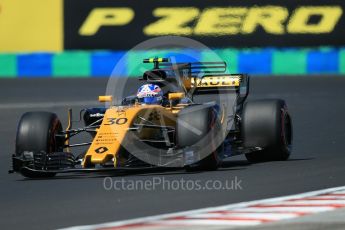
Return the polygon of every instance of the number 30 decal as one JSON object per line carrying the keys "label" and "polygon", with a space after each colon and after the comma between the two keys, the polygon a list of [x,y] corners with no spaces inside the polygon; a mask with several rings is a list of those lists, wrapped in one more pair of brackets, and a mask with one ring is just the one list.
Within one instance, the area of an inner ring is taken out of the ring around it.
{"label": "number 30 decal", "polygon": [[107,118],[107,123],[103,125],[114,125],[114,124],[118,125],[122,125],[126,123],[127,123],[128,119],[126,118]]}

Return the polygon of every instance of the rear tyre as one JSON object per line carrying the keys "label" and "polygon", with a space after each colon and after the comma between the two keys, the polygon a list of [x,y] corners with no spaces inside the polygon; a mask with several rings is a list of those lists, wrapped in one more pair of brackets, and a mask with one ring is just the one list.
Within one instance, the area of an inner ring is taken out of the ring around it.
{"label": "rear tyre", "polygon": [[276,99],[271,99],[267,100],[260,100],[246,103],[242,116],[242,132],[245,148],[254,148],[258,147],[263,149],[245,154],[248,161],[253,163],[267,161],[283,161],[288,159],[291,153],[292,143],[292,123],[290,115],[289,115],[285,101]]}
{"label": "rear tyre", "polygon": [[[64,142],[63,138],[57,138],[56,135],[58,132],[62,131],[62,127],[61,123],[56,114],[47,112],[26,112],[21,118],[18,126],[16,138],[16,144],[15,151],[17,157],[23,157],[25,152],[33,152],[33,167],[36,169],[41,169],[36,167],[34,162],[35,158],[35,154],[48,154],[54,152],[59,152],[63,151],[63,146]],[[50,177],[56,175],[53,173],[45,173],[43,174],[37,173],[30,176],[31,177]]]}
{"label": "rear tyre", "polygon": [[[219,140],[221,132],[221,127],[219,117],[216,109],[214,106],[206,105],[195,105],[184,108],[179,114],[177,122],[177,143],[180,148],[187,148],[192,146],[198,148],[200,151],[201,160],[185,167],[189,171],[204,170],[208,171],[213,170],[217,170],[220,164],[220,154],[222,154],[223,148],[223,143],[217,148],[218,143],[223,140]],[[199,141],[208,135],[210,138],[204,141]],[[209,149],[212,152],[208,152]]]}

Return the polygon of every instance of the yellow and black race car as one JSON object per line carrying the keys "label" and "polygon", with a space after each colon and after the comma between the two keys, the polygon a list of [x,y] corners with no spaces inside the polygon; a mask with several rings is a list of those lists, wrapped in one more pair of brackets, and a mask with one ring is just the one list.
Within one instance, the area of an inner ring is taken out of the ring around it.
{"label": "yellow and black race car", "polygon": [[[226,62],[171,63],[168,58],[151,58],[144,60],[144,63],[154,63],[153,69],[145,72],[139,80],[145,84],[153,84],[162,89],[162,99],[159,104],[149,104],[139,100],[138,95],[125,97],[120,104],[114,104],[112,95],[99,96],[99,102],[107,102],[108,107],[88,108],[81,111],[85,126],[80,128],[72,129],[72,110],[69,110],[69,122],[64,130],[56,114],[48,112],[28,112],[21,116],[17,131],[15,153],[12,157],[12,172],[18,172],[27,177],[50,177],[58,173],[114,171],[122,172],[172,167],[190,170],[217,170],[224,158],[244,153],[250,162],[256,162],[274,160],[287,160],[290,154],[292,143],[292,122],[284,101],[277,99],[261,100],[245,102],[249,91],[249,76],[242,74],[226,74]],[[72,144],[70,140],[75,136],[85,132],[90,134],[90,141]],[[87,145],[87,150],[76,153],[73,148]]]}

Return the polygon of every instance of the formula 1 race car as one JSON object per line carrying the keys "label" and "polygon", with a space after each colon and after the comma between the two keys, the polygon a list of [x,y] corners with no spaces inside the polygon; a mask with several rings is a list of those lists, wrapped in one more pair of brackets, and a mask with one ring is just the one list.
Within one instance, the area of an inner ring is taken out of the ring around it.
{"label": "formula 1 race car", "polygon": [[[270,99],[245,102],[249,91],[249,76],[244,74],[226,74],[226,62],[171,63],[168,58],[146,58],[143,63],[154,63],[153,69],[147,71],[138,79],[144,83],[153,83],[159,85],[164,91],[162,104],[149,104],[141,103],[136,96],[126,96],[115,106],[111,95],[99,96],[99,102],[108,102],[109,106],[83,109],[80,113],[85,125],[80,128],[72,128],[72,110],[69,110],[67,128],[63,131],[61,123],[56,114],[48,112],[28,112],[22,115],[17,129],[15,153],[12,157],[12,172],[18,172],[27,177],[51,177],[58,173],[119,171],[123,172],[171,167],[192,170],[216,170],[224,158],[242,154],[251,162],[287,160],[290,154],[292,145],[292,122],[284,101],[279,99]],[[79,133],[90,133],[90,141],[71,144],[71,139]],[[72,147],[88,146],[86,150],[76,153]]]}

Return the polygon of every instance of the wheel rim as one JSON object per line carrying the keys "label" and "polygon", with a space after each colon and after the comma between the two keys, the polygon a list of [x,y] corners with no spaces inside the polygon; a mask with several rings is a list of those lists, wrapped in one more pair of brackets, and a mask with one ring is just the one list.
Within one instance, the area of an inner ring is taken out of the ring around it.
{"label": "wheel rim", "polygon": [[288,113],[284,110],[283,112],[282,110],[282,131],[281,135],[283,143],[286,148],[288,152],[290,152],[292,147],[292,130],[291,119]]}

